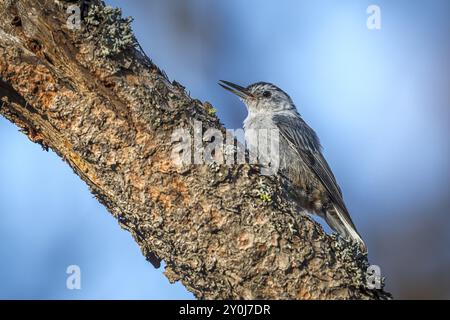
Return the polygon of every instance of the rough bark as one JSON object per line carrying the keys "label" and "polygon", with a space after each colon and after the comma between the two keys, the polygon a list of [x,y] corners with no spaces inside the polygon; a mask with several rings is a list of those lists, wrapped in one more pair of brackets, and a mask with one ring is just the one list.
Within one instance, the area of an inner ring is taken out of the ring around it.
{"label": "rough bark", "polygon": [[[193,120],[202,121],[204,127],[224,129],[213,113],[209,104],[190,98],[182,86],[169,80],[134,44],[125,21],[99,4],[96,9],[82,10],[85,16],[81,30],[69,30],[66,26],[68,1],[37,0],[0,1],[0,114],[21,128],[30,140],[56,152],[90,188],[124,229],[131,233],[147,259],[157,267],[162,259],[166,265],[164,273],[171,282],[180,280],[197,298],[328,299],[382,299],[390,296],[382,290],[366,289],[367,258],[355,255],[354,247],[325,234],[320,226],[306,215],[299,213],[296,204],[289,198],[289,185],[278,177],[261,176],[257,167],[249,165],[193,165],[180,169],[171,160],[171,134],[177,127],[191,128]],[[115,33],[108,33],[112,26],[116,26]]]}

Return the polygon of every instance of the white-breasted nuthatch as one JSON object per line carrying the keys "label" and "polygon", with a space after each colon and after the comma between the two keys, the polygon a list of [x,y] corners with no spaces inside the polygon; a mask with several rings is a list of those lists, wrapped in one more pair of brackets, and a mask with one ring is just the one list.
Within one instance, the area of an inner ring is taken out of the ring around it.
{"label": "white-breasted nuthatch", "polygon": [[[357,242],[362,252],[367,253],[366,245],[357,231],[344,202],[341,190],[330,168],[322,154],[320,141],[313,129],[307,125],[298,112],[292,100],[287,93],[271,83],[261,82],[255,83],[247,87],[243,87],[227,81],[221,81],[219,85],[238,96],[247,107],[248,115],[244,122],[244,130],[248,140],[247,131],[264,129],[268,130],[275,129],[279,131],[279,170],[281,174],[288,178],[296,189],[296,197],[303,208],[324,218],[330,227],[346,239]],[[246,142],[252,144],[251,140]]]}

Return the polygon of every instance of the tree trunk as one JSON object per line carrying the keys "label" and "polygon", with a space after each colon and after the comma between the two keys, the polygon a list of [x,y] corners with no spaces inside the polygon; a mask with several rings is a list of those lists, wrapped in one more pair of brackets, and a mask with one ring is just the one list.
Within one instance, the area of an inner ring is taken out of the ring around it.
{"label": "tree trunk", "polygon": [[204,128],[212,127],[224,130],[209,104],[190,98],[182,86],[169,80],[144,54],[132,36],[128,21],[99,1],[92,1],[89,7],[82,5],[81,30],[68,28],[66,7],[78,1],[34,0],[0,0],[0,114],[21,128],[30,140],[56,152],[90,188],[92,192],[118,221],[120,225],[131,233],[147,259],[157,268],[162,260],[166,265],[164,273],[171,282],[180,280],[198,299],[387,299],[390,295],[382,290],[371,290],[366,287],[366,270],[368,266],[366,257],[356,256],[353,246],[325,234],[320,226],[307,216],[298,212],[297,204],[289,197],[289,185],[279,177],[261,176],[257,166],[245,164],[233,165],[186,165],[180,169],[172,160],[172,133],[179,128],[191,130],[193,121],[201,121]]}

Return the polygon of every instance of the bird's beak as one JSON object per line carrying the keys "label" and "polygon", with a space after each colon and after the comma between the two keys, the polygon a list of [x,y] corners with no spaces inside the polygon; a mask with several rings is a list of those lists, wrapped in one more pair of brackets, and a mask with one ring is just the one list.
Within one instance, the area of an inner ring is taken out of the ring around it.
{"label": "bird's beak", "polygon": [[247,100],[245,99],[250,99],[254,98],[254,95],[245,88],[236,84],[227,81],[221,80],[220,79],[219,85],[223,87],[225,89],[235,94],[241,98]]}

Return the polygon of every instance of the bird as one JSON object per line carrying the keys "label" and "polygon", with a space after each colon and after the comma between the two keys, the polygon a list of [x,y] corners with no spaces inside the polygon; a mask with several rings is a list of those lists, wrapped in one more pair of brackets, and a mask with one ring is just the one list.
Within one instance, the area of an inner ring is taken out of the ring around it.
{"label": "bird", "polygon": [[[331,169],[323,155],[322,148],[318,135],[302,118],[290,96],[284,91],[272,83],[264,82],[258,82],[245,87],[221,79],[218,84],[225,89],[238,96],[245,105],[248,113],[243,125],[246,140],[256,139],[254,135],[250,135],[246,133],[256,130],[264,129],[268,130],[275,129],[279,133],[278,154],[279,159],[278,172],[288,179],[294,187],[296,198],[303,209],[324,219],[331,228],[343,238],[356,244],[362,253],[367,254],[367,247],[357,230],[343,199],[342,192]],[[258,142],[252,141],[246,141],[247,145]]]}

